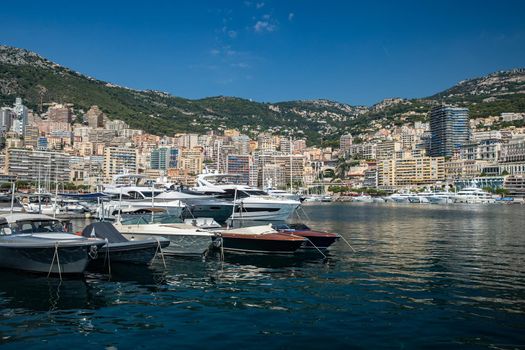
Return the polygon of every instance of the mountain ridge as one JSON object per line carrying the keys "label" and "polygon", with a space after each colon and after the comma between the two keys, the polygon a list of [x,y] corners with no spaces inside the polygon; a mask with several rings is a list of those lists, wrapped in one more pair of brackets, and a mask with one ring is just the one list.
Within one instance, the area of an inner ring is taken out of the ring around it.
{"label": "mountain ridge", "polygon": [[390,127],[399,122],[400,116],[408,113],[422,120],[433,105],[441,103],[451,103],[470,107],[472,116],[481,116],[504,112],[525,112],[525,69],[521,68],[495,72],[485,76],[463,80],[448,89],[427,97],[410,99],[398,98],[385,99],[371,106],[356,106],[326,99],[298,100],[275,102],[258,102],[234,96],[215,96],[198,99],[188,99],[157,90],[137,90],[94,78],[55,63],[31,51],[2,45],[0,49],[0,102],[4,105],[11,104],[16,96],[22,97],[29,107],[40,113],[41,102],[72,102],[78,112],[84,112],[92,105],[97,105],[112,119],[122,119],[132,126],[156,134],[172,134],[176,132],[203,132],[216,129],[237,128],[247,133],[265,131],[308,138],[311,143],[318,144],[328,140],[334,141],[343,133],[349,132],[356,133],[367,131],[372,123],[378,127]]}

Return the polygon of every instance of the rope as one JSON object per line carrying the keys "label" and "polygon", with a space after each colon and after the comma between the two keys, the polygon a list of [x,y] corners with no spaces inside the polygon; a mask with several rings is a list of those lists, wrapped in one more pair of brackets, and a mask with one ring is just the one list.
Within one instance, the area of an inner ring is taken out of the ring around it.
{"label": "rope", "polygon": [[51,274],[54,263],[56,258],[60,280],[62,280],[61,268],[59,259],[58,248],[59,242],[56,242],[55,244],[55,248],[54,253],[50,267],[47,277],[49,278],[50,274]]}
{"label": "rope", "polygon": [[[304,238],[320,253],[323,257],[325,259],[327,258],[325,254],[308,238],[306,237],[302,237]],[[296,236],[299,237],[301,236]]]}
{"label": "rope", "polygon": [[112,273],[111,269],[110,252],[109,246],[109,242],[107,238],[105,238],[106,245],[106,253],[104,259],[104,265],[106,265],[106,259],[108,263],[108,270],[109,278],[111,278]]}
{"label": "rope", "polygon": [[157,250],[156,250],[154,259],[156,259],[159,254],[160,254],[165,270],[166,268],[166,264],[164,256],[160,242],[158,238],[155,238],[157,242]]}
{"label": "rope", "polygon": [[220,260],[223,261],[224,261],[224,241],[221,235],[220,240]]}
{"label": "rope", "polygon": [[338,236],[351,248],[354,253],[356,252],[356,251],[345,238],[341,235]]}

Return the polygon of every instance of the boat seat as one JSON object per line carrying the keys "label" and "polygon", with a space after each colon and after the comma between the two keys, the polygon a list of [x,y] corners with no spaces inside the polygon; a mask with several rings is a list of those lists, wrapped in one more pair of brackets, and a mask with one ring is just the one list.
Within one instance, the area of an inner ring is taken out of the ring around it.
{"label": "boat seat", "polygon": [[91,233],[93,232],[97,238],[105,239],[107,238],[110,243],[118,243],[129,242],[111,223],[107,222],[96,222],[90,224],[84,228],[82,232],[82,236],[87,237],[91,237]]}

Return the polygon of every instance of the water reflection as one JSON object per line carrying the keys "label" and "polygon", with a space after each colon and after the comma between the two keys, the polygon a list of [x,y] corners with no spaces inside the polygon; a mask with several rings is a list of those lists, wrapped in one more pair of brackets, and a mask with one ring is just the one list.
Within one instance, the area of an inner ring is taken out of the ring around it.
{"label": "water reflection", "polygon": [[23,273],[7,270],[0,270],[0,277],[2,281],[0,284],[0,303],[4,309],[27,311],[50,311],[59,310],[95,308],[105,304],[104,297],[100,293],[83,279],[75,278],[66,278],[61,281],[59,278],[48,278],[44,276]]}

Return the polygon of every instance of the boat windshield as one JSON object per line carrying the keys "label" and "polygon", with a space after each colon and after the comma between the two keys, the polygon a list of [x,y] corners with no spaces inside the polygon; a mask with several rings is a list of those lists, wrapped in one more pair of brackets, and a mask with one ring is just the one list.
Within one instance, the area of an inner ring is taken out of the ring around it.
{"label": "boat windshield", "polygon": [[66,231],[64,225],[60,221],[56,220],[27,220],[23,221],[18,221],[9,225],[9,227],[11,230],[12,234],[42,233],[58,233],[56,232],[65,233]]}

